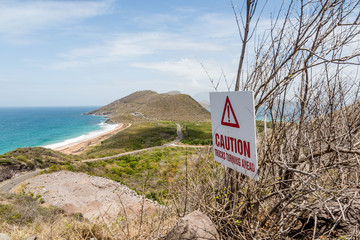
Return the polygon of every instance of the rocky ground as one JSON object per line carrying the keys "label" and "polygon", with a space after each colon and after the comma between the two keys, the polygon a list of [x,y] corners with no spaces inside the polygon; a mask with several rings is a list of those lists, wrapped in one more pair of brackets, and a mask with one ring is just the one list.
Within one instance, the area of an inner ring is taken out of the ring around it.
{"label": "rocky ground", "polygon": [[32,193],[35,195],[40,195],[46,203],[65,209],[68,213],[80,213],[86,218],[93,222],[107,222],[122,221],[139,218],[142,212],[147,214],[154,213],[160,206],[156,203],[139,195],[134,191],[119,183],[108,179],[103,178],[80,173],[63,171],[55,173],[39,175],[24,182],[22,189],[28,193]]}

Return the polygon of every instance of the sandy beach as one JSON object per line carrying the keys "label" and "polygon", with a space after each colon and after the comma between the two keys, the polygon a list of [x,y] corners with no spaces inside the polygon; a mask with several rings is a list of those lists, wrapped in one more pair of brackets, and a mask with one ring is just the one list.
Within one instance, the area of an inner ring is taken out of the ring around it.
{"label": "sandy beach", "polygon": [[112,130],[103,134],[90,139],[87,139],[83,141],[77,142],[72,143],[67,145],[54,148],[54,150],[56,150],[66,154],[77,155],[81,154],[82,153],[90,146],[98,145],[99,144],[103,141],[115,134],[131,126],[131,124],[129,123],[120,123],[119,126]]}

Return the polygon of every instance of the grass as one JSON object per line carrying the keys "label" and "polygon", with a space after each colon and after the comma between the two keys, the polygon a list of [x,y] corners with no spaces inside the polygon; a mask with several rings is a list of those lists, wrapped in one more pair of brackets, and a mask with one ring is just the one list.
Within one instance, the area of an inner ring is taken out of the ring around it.
{"label": "grass", "polygon": [[[185,184],[189,181],[190,187],[192,179],[187,177],[188,173],[198,177],[197,181],[202,181],[210,175],[212,179],[217,179],[222,173],[222,168],[213,160],[210,165],[220,169],[218,174],[211,175],[211,171],[207,170],[202,162],[204,152],[209,149],[202,149],[178,147],[168,147],[160,148],[134,155],[125,156],[109,160],[84,163],[76,161],[82,158],[92,158],[113,155],[118,153],[156,146],[172,141],[176,138],[176,124],[172,122],[135,122],[130,128],[118,133],[97,146],[93,147],[80,157],[72,157],[49,149],[39,148],[28,148],[18,149],[0,156],[0,164],[5,166],[14,163],[42,167],[49,167],[48,173],[63,170],[81,172],[107,178],[124,184],[141,194],[164,205],[176,203],[175,208],[178,214],[187,210],[182,204],[188,196],[183,195]],[[59,209],[44,206],[42,196],[9,195],[0,196],[0,232],[10,233],[11,239],[21,239],[35,234],[45,239],[51,238],[52,235],[67,239],[88,239],[92,237],[98,239],[111,239],[106,226],[90,223],[78,215],[70,215]],[[210,122],[182,122],[182,127],[184,134],[183,143],[195,145],[210,145],[212,138]],[[256,126],[259,132],[263,131],[263,122],[259,121]],[[212,153],[207,153],[208,157],[212,157]]]}
{"label": "grass", "polygon": [[66,214],[63,210],[45,206],[40,195],[36,196],[32,193],[28,196],[22,194],[18,195],[0,195],[0,231],[8,233],[11,239],[18,240],[34,235],[41,239],[157,239],[160,233],[164,235],[174,224],[179,214],[187,212],[182,200],[186,198],[184,192],[179,190],[184,187],[187,180],[187,169],[194,169],[208,176],[208,174],[199,163],[203,158],[204,152],[210,150],[202,148],[166,147],[130,156],[126,156],[111,160],[84,163],[76,162],[55,165],[51,166],[49,171],[56,171],[65,169],[108,178],[121,182],[140,193],[167,206],[177,204],[173,207],[164,209],[152,216],[144,217],[142,224],[128,219],[120,219],[112,225],[107,225],[91,223],[84,219],[79,215]]}
{"label": "grass", "polygon": [[110,239],[109,235],[105,231],[105,226],[90,223],[78,214],[67,214],[62,209],[42,204],[42,200],[41,196],[37,196],[21,194],[0,194],[0,232],[6,233],[14,240],[20,240],[35,235],[40,239],[88,239],[92,238],[99,239]]}
{"label": "grass", "polygon": [[170,192],[174,192],[171,189],[175,182],[182,182],[185,177],[186,167],[185,167],[187,159],[189,164],[192,164],[193,160],[199,158],[198,150],[194,148],[172,147],[168,147],[159,149],[132,155],[125,156],[109,160],[83,163],[79,163],[72,165],[65,166],[55,165],[50,168],[50,171],[71,170],[77,172],[83,172],[92,175],[108,178],[126,185],[137,192],[145,195],[149,198],[163,204],[168,198]]}
{"label": "grass", "polygon": [[192,122],[185,122],[181,124],[183,133],[183,139],[181,142],[185,144],[194,145],[211,145],[212,143],[212,137],[211,122],[198,122],[200,123]]}
{"label": "grass", "polygon": [[6,159],[0,159],[0,165],[13,165],[14,162],[12,160]]}
{"label": "grass", "polygon": [[50,149],[39,147],[30,147],[26,148],[20,148],[10,152],[0,155],[0,165],[4,165],[8,166],[15,165],[23,165],[31,169],[35,168],[45,168],[50,166],[54,164],[60,164],[66,162],[72,161],[78,159],[76,157],[67,155]]}
{"label": "grass", "polygon": [[159,122],[135,122],[131,127],[124,130],[116,134],[104,141],[99,145],[91,148],[83,154],[81,156],[84,158],[92,158],[108,156],[130,151],[162,145],[169,142],[173,141],[177,136],[176,131],[176,124],[172,122],[163,121]]}
{"label": "grass", "polygon": [[47,208],[40,206],[41,196],[26,195],[22,194],[16,195],[12,195],[2,195],[0,198],[0,222],[11,224],[24,225],[31,223],[33,223],[35,219],[40,217],[44,219],[47,219],[54,215],[56,215],[64,211],[53,207]]}

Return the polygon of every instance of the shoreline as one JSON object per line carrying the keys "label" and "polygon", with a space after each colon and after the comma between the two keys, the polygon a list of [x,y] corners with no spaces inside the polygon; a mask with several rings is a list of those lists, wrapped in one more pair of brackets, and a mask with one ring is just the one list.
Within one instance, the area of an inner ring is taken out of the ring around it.
{"label": "shoreline", "polygon": [[90,138],[82,139],[80,139],[74,142],[71,142],[65,145],[59,146],[55,146],[59,144],[51,144],[55,147],[51,147],[51,145],[45,146],[46,147],[60,152],[65,154],[74,155],[78,155],[84,152],[88,147],[100,144],[103,141],[117,133],[131,126],[131,124],[129,123],[119,123],[115,128],[110,130],[94,136]]}

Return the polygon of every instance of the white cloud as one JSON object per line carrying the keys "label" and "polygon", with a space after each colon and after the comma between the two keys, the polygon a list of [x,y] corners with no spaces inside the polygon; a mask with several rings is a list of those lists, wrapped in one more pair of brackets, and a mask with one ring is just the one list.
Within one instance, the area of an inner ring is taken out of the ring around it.
{"label": "white cloud", "polygon": [[[209,77],[213,79],[215,83],[220,80],[219,90],[226,90],[226,83],[222,75],[222,68],[224,70],[228,84],[230,84],[235,75],[234,69],[236,70],[235,66],[224,64],[222,67],[220,63],[213,61],[200,62],[200,61],[193,59],[184,58],[177,61],[168,61],[153,63],[135,63],[131,64],[131,66],[139,68],[156,70],[162,72],[176,75],[183,78],[183,82],[184,88],[186,88],[188,92],[207,90],[212,89],[211,83]],[[204,67],[203,69],[202,64]]]}
{"label": "white cloud", "polygon": [[120,61],[152,54],[154,55],[158,55],[162,54],[169,55],[169,52],[173,52],[173,56],[178,57],[182,55],[190,55],[196,52],[219,52],[224,50],[224,46],[215,43],[198,41],[175,34],[156,32],[141,32],[143,33],[125,34],[119,34],[111,40],[105,42],[101,45],[97,45],[74,49],[66,53],[59,55],[59,59],[55,62],[51,63],[49,67],[57,69],[70,67],[85,66],[85,65]]}
{"label": "white cloud", "polygon": [[204,34],[204,37],[211,38],[229,38],[227,37],[239,39],[238,34],[235,17],[227,15],[226,16],[221,14],[215,13],[209,13],[207,14],[201,15],[197,21],[198,26],[194,25],[190,26],[193,31],[196,31],[196,28],[201,28]]}
{"label": "white cloud", "polygon": [[191,59],[181,59],[177,61],[169,61],[153,63],[135,63],[131,64],[131,66],[139,68],[151,69],[174,74],[184,77],[192,79],[200,79],[204,77],[204,73],[205,73],[201,66],[201,62]]}
{"label": "white cloud", "polygon": [[83,19],[100,15],[109,11],[112,3],[113,2],[108,0],[102,1],[77,1],[73,2],[67,1],[9,1],[0,1],[0,36],[11,37],[25,35],[34,31],[51,28],[59,25],[72,23]]}
{"label": "white cloud", "polygon": [[235,18],[232,14],[208,13],[199,13],[194,9],[176,9],[176,11],[172,13],[157,14],[142,16],[138,16],[132,19],[140,27],[150,29],[159,29],[160,31],[164,31],[184,34],[203,39],[216,39],[227,38],[229,37],[239,39],[237,29]]}

